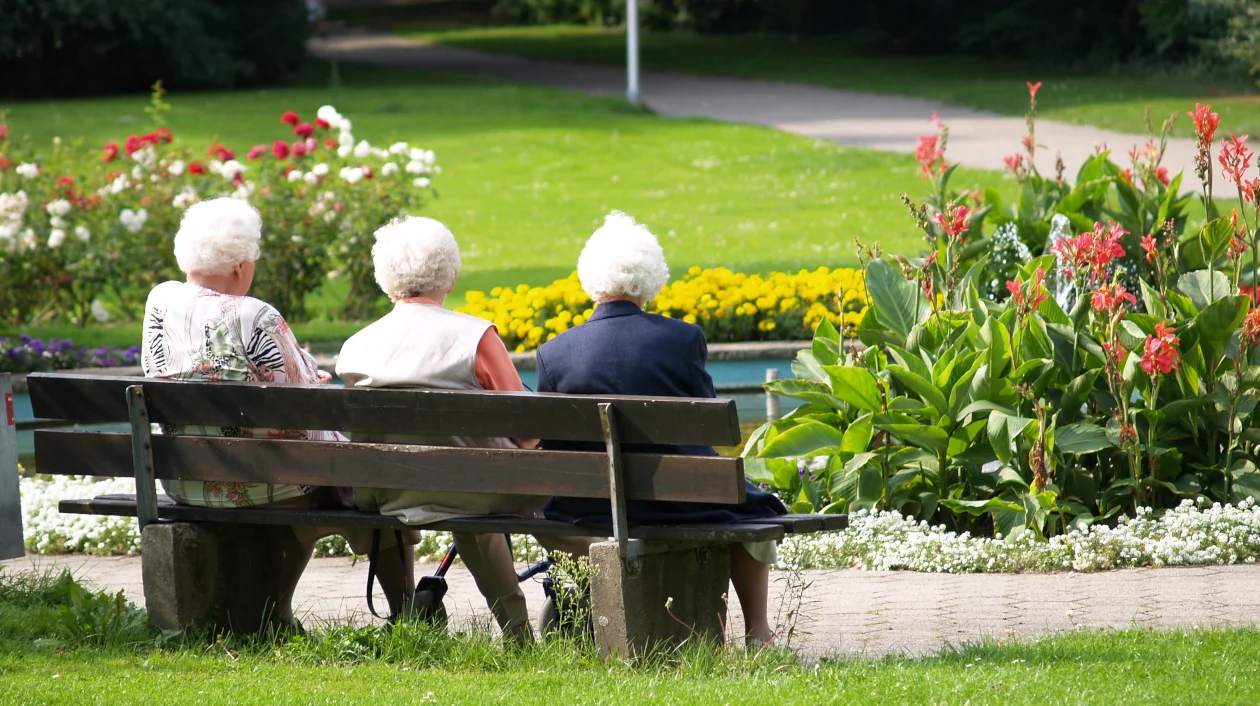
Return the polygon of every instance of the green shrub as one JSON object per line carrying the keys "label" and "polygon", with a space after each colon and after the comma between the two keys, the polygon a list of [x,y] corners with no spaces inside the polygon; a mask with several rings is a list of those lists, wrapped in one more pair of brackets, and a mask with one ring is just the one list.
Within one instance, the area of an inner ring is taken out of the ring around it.
{"label": "green shrub", "polygon": [[143,90],[158,79],[173,87],[223,87],[281,80],[303,60],[309,30],[304,3],[299,0],[66,0],[0,0],[0,76],[0,95],[27,97],[97,94]]}

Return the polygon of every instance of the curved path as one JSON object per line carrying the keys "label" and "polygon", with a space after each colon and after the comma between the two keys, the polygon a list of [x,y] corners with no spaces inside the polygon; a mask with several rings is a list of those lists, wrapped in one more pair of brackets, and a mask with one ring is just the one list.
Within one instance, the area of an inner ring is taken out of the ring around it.
{"label": "curved path", "polygon": [[[1002,170],[1004,156],[1017,152],[1027,129],[1023,118],[977,111],[931,100],[854,92],[799,84],[707,77],[661,72],[645,72],[641,78],[644,103],[661,116],[696,117],[769,126],[795,134],[854,147],[912,153],[918,137],[932,130],[927,121],[935,111],[950,127],[947,159],[970,167]],[[623,96],[626,77],[622,68],[552,62],[464,50],[392,36],[351,30],[312,42],[312,51],[322,58],[469,73],[507,82],[538,84],[603,96]],[[1044,174],[1053,174],[1055,154],[1060,152],[1071,175],[1098,146],[1106,143],[1113,151],[1115,161],[1126,165],[1128,148],[1144,143],[1147,138],[1049,120],[1037,121],[1038,167]],[[1163,163],[1174,173],[1184,169],[1186,187],[1197,185],[1192,166],[1196,150],[1193,140],[1175,139],[1170,140]],[[1223,182],[1218,170],[1217,183]]]}

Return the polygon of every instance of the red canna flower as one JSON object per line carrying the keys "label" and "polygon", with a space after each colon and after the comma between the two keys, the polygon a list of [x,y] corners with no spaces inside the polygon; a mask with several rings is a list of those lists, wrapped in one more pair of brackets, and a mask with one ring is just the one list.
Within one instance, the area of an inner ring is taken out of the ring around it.
{"label": "red canna flower", "polygon": [[1156,173],[1156,177],[1164,186],[1168,186],[1170,183],[1170,179],[1168,169],[1162,166],[1157,168]]}
{"label": "red canna flower", "polygon": [[1201,149],[1208,149],[1214,140],[1214,135],[1220,124],[1219,114],[1211,112],[1211,104],[1203,105],[1196,103],[1195,111],[1186,113],[1193,120]]}
{"label": "red canna flower", "polygon": [[303,122],[294,126],[293,131],[295,135],[305,138],[311,136],[314,131],[314,127],[309,123]]}
{"label": "red canna flower", "polygon": [[1084,233],[1070,239],[1061,239],[1051,247],[1050,252],[1060,257],[1064,262],[1063,269],[1068,278],[1087,277],[1089,282],[1100,282],[1106,279],[1107,269],[1113,260],[1126,254],[1120,242],[1121,237],[1129,233],[1118,224],[1110,221],[1106,227],[1097,221],[1092,232]]}
{"label": "red canna flower", "polygon": [[1122,448],[1131,444],[1135,444],[1139,441],[1136,427],[1132,424],[1123,424],[1120,429],[1118,436],[1118,443]]}
{"label": "red canna flower", "polygon": [[1003,158],[1004,164],[1006,169],[1018,175],[1022,171],[1024,155],[1021,153],[1014,153]]}
{"label": "red canna flower", "polygon": [[1252,159],[1254,155],[1245,145],[1248,135],[1235,136],[1231,135],[1229,139],[1223,141],[1219,161],[1225,174],[1230,181],[1240,186],[1244,183],[1243,174],[1250,168]]}
{"label": "red canna flower", "polygon": [[1122,170],[1120,175],[1123,181],[1131,185],[1133,184],[1133,172],[1132,168],[1126,168]]}
{"label": "red canna flower", "polygon": [[1242,184],[1243,200],[1248,203],[1255,203],[1260,193],[1260,179],[1252,179]]}
{"label": "red canna flower", "polygon": [[1113,341],[1104,341],[1102,346],[1106,355],[1118,365],[1122,365],[1127,358],[1129,352],[1119,340]]}
{"label": "red canna flower", "polygon": [[1162,321],[1157,323],[1154,334],[1147,337],[1144,352],[1141,358],[1141,369],[1152,377],[1157,372],[1161,374],[1167,374],[1179,368],[1180,362],[1180,357],[1178,349],[1179,339],[1173,330]]}
{"label": "red canna flower", "polygon": [[1006,283],[1006,287],[1012,298],[1018,303],[1022,302],[1023,296],[1021,286],[1019,282],[1015,280],[1008,280]]}
{"label": "red canna flower", "polygon": [[284,159],[288,157],[290,153],[289,144],[283,140],[276,140],[273,144],[271,152],[278,159]]}
{"label": "red canna flower", "polygon": [[1146,235],[1142,237],[1140,245],[1146,253],[1146,260],[1150,263],[1154,263],[1158,256],[1158,250],[1157,241],[1150,235]]}
{"label": "red canna flower", "polygon": [[117,143],[110,142],[106,144],[102,150],[101,155],[102,161],[107,163],[112,161],[118,156],[119,150]]}
{"label": "red canna flower", "polygon": [[1095,310],[1113,313],[1117,313],[1125,303],[1135,306],[1137,302],[1135,296],[1127,291],[1120,283],[1113,283],[1094,292],[1091,298],[1091,304]]}
{"label": "red canna flower", "polygon": [[1233,237],[1227,250],[1227,257],[1232,261],[1238,261],[1245,252],[1249,249],[1250,245],[1244,240],[1237,237]]}
{"label": "red canna flower", "polygon": [[300,117],[295,112],[287,111],[281,115],[280,121],[285,124],[296,126],[300,121]]}
{"label": "red canna flower", "polygon": [[256,145],[250,149],[247,154],[247,159],[253,161],[264,155],[267,150],[266,145]]}
{"label": "red canna flower", "polygon": [[1253,306],[1260,305],[1260,287],[1256,287],[1240,286],[1240,295],[1248,297],[1252,301]]}
{"label": "red canna flower", "polygon": [[188,173],[194,175],[201,175],[206,173],[206,168],[201,162],[193,161],[188,166]]}
{"label": "red canna flower", "polygon": [[944,150],[938,147],[939,141],[938,135],[924,135],[917,139],[915,157],[921,167],[923,180],[927,180],[938,172],[943,172],[947,166],[944,160]]}
{"label": "red canna flower", "polygon": [[1035,101],[1037,93],[1042,86],[1042,82],[1033,83],[1031,82],[1025,82],[1029,90],[1030,99]]}
{"label": "red canna flower", "polygon": [[1022,287],[1020,283],[1012,280],[1007,282],[1006,286],[1011,295],[1011,299],[1015,302],[1018,314],[1022,316],[1039,307],[1049,296],[1045,291],[1043,285],[1046,272],[1039,266],[1026,285]]}
{"label": "red canna flower", "polygon": [[327,121],[322,118],[317,117],[314,122],[316,128],[321,129],[329,129],[330,125]]}
{"label": "red canna flower", "polygon": [[942,228],[951,240],[957,239],[969,230],[970,226],[968,218],[970,211],[969,207],[962,205],[956,206],[949,204],[946,212],[938,212],[931,219]]}
{"label": "red canna flower", "polygon": [[1239,336],[1241,346],[1248,350],[1254,349],[1260,341],[1260,308],[1252,307],[1244,319]]}
{"label": "red canna flower", "polygon": [[207,153],[210,157],[223,161],[228,161],[235,158],[235,153],[221,144],[216,143],[208,148]]}

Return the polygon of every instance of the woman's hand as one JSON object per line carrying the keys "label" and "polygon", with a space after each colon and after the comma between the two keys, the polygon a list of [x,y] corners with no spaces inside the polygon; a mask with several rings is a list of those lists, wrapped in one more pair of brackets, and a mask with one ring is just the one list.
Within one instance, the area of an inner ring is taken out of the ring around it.
{"label": "woman's hand", "polygon": [[332,374],[323,370],[317,370],[316,376],[318,384],[327,384],[331,382],[333,378]]}

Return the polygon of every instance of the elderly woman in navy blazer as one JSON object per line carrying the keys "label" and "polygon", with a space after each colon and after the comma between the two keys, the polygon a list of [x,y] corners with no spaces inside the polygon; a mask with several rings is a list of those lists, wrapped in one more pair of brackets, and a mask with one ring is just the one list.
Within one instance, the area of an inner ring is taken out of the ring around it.
{"label": "elderly woman in navy blazer", "polygon": [[[645,312],[642,307],[659,293],[670,276],[661,246],[647,228],[621,212],[613,212],[588,241],[579,259],[578,272],[584,290],[598,305],[588,321],[544,344],[537,353],[538,391],[545,392],[714,398],[716,390],[706,369],[707,345],[702,329],[692,324]],[[631,521],[642,523],[710,523],[771,516],[787,513],[780,500],[747,484],[747,500],[741,505],[637,501],[627,503]],[[731,553],[732,580],[743,611],[748,638],[765,643],[772,640],[767,614],[769,568],[777,559],[776,544],[766,542],[734,546]],[[593,521],[610,523],[608,502],[556,497],[546,508],[547,518],[570,522]],[[711,447],[672,447],[640,450],[707,455],[717,455]],[[570,442],[545,442],[549,449],[580,449],[584,445]]]}

